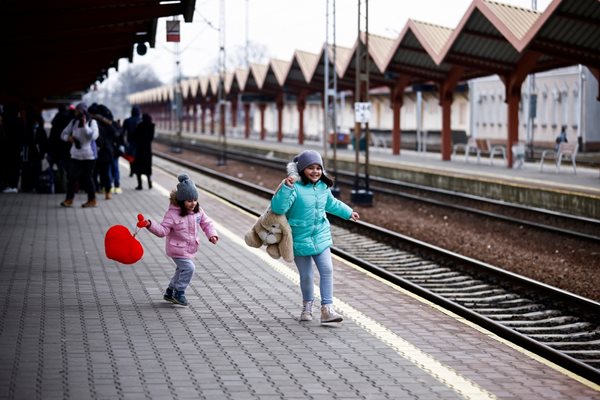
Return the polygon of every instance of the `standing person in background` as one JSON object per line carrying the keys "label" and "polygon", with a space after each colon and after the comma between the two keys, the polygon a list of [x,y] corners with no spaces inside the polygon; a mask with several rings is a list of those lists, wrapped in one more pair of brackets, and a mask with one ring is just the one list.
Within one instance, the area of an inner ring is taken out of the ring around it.
{"label": "standing person in background", "polygon": [[70,156],[70,143],[62,141],[60,137],[62,132],[73,118],[74,110],[68,111],[66,106],[62,104],[58,106],[58,110],[52,120],[50,129],[48,153],[50,165],[55,172],[55,193],[65,193],[67,189],[67,175]]}
{"label": "standing person in background", "polygon": [[[134,133],[137,126],[141,121],[141,113],[139,107],[133,106],[131,109],[131,116],[123,121],[123,137],[125,145],[125,151],[128,156],[132,157],[136,157],[136,144],[134,138]],[[130,177],[132,177],[134,173],[131,163],[130,164]]]}
{"label": "standing person in background", "polygon": [[120,182],[119,157],[124,154],[125,150],[124,146],[123,131],[120,120],[116,120],[118,121],[113,121],[113,126],[115,130],[115,153],[109,168],[110,177],[114,187],[112,191],[116,194],[122,193],[120,186]]}
{"label": "standing person in background", "polygon": [[42,171],[42,161],[45,157],[48,145],[47,134],[44,128],[44,122],[41,114],[30,105],[26,107],[24,114],[25,122],[25,133],[22,154],[21,191],[24,192],[33,192],[36,188],[39,177]]}
{"label": "standing person in background", "polygon": [[99,131],[99,135],[96,141],[98,152],[98,156],[96,162],[96,170],[99,176],[101,192],[105,193],[105,199],[109,201],[112,197],[112,184],[110,172],[110,168],[117,149],[116,148],[117,132],[112,120],[113,116],[112,112],[105,106],[101,104],[93,104],[89,109],[90,114],[93,119],[97,121]]}
{"label": "standing person in background", "polygon": [[135,190],[142,190],[142,175],[146,175],[149,189],[153,188],[151,179],[152,171],[152,142],[154,138],[155,130],[155,126],[150,115],[144,113],[142,117],[142,122],[137,126],[133,136],[136,144],[136,155],[132,165],[132,171],[136,174],[138,185]]}
{"label": "standing person in background", "polygon": [[566,131],[567,127],[566,125],[562,125],[561,130],[555,141],[555,152],[559,153],[558,152],[561,143],[566,143],[568,142],[567,135]]}
{"label": "standing person in background", "polygon": [[60,205],[64,207],[72,207],[75,194],[75,187],[77,182],[80,182],[87,194],[88,201],[81,206],[85,208],[96,206],[95,186],[93,177],[95,162],[97,154],[95,142],[99,135],[98,124],[89,116],[86,103],[82,102],[77,105],[75,109],[75,117],[62,132],[61,137],[63,141],[71,143],[69,171],[68,178],[66,198]]}
{"label": "standing person in background", "polygon": [[4,139],[0,151],[2,156],[0,160],[1,171],[2,177],[3,193],[18,193],[19,182],[22,160],[23,141],[25,134],[25,124],[19,113],[17,104],[10,103],[5,105],[3,113],[3,117]]}
{"label": "standing person in background", "polygon": [[316,264],[320,277],[321,323],[341,322],[343,318],[333,309],[333,267],[330,248],[333,243],[329,222],[326,216],[326,212],[347,220],[357,221],[361,216],[347,205],[334,197],[330,189],[334,182],[324,173],[321,155],[314,150],[305,150],[296,156],[287,166],[288,176],[280,185],[271,201],[271,208],[274,214],[285,214],[292,230],[294,253],[294,261],[300,274],[300,285],[303,302],[300,321],[312,321],[312,307],[314,299],[314,275],[312,263]]}

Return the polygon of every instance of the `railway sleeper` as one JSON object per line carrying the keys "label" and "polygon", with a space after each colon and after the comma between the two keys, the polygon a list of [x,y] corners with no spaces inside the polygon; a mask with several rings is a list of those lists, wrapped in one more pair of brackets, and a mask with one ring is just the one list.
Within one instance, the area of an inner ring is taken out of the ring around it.
{"label": "railway sleeper", "polygon": [[584,322],[570,324],[557,326],[543,326],[521,327],[514,327],[513,329],[518,332],[528,335],[539,334],[570,334],[589,331],[593,330],[596,327],[590,323]]}
{"label": "railway sleeper", "polygon": [[591,364],[592,362],[597,363],[600,361],[600,351],[596,350],[572,350],[568,351],[563,352],[573,358],[574,358],[584,362],[587,364]]}
{"label": "railway sleeper", "polygon": [[594,358],[600,358],[600,341],[596,341],[582,342],[573,341],[565,342],[545,342],[544,344],[548,345],[548,346],[563,352],[574,351],[588,352],[593,354]]}
{"label": "railway sleeper", "polygon": [[389,246],[384,249],[377,249],[373,250],[374,256],[383,259],[395,259],[399,260],[414,259],[421,259],[415,255],[403,254],[399,254],[397,250],[389,247]]}
{"label": "railway sleeper", "polygon": [[358,250],[363,250],[371,252],[382,251],[388,250],[391,248],[387,245],[385,244],[380,244],[376,242],[366,242],[362,241],[364,242],[358,242],[354,245],[357,249]]}
{"label": "railway sleeper", "polygon": [[456,299],[468,297],[470,298],[476,296],[481,297],[490,296],[494,296],[506,294],[506,291],[502,289],[492,289],[490,290],[470,291],[466,291],[462,290],[459,292],[454,291],[450,292],[441,291],[435,290],[431,290],[436,293],[441,294],[447,298],[452,297],[450,298]]}
{"label": "railway sleeper", "polygon": [[[426,267],[431,268],[440,266],[436,264],[428,261],[420,260],[418,261],[407,261],[399,263],[399,267],[412,270],[413,268]],[[368,255],[367,258],[368,260]]]}
{"label": "railway sleeper", "polygon": [[584,361],[584,362],[592,367],[600,370],[600,358],[597,359],[589,360]]}
{"label": "railway sleeper", "polygon": [[[492,300],[484,298],[479,299],[475,298],[473,299],[461,299],[456,301],[461,303],[460,304],[473,310],[476,309],[481,309],[491,305],[498,307],[502,307],[504,302],[499,302]],[[517,303],[513,302],[505,302],[506,310],[516,306],[519,307],[519,306],[523,307],[530,303],[525,300],[520,298],[516,298]]]}
{"label": "railway sleeper", "polygon": [[[511,298],[504,300],[499,300],[493,303],[495,306],[500,307],[517,307],[530,304],[534,304],[530,299],[522,297],[516,294],[511,294]],[[547,308],[545,307],[541,306],[543,307],[541,308]]]}
{"label": "railway sleeper", "polygon": [[571,316],[566,316],[562,316],[554,317],[543,319],[539,319],[535,320],[531,319],[522,319],[527,317],[522,315],[520,320],[506,321],[505,320],[504,325],[513,327],[532,326],[545,327],[560,326],[577,323],[581,322],[581,320],[575,317]]}
{"label": "railway sleeper", "polygon": [[[438,269],[443,270],[439,265],[432,263],[423,261],[417,262],[412,262],[389,260],[373,260],[368,254],[361,257],[366,260],[381,267],[391,268],[395,268],[401,271],[429,271],[434,269]],[[445,269],[446,271],[449,269]]]}
{"label": "railway sleeper", "polygon": [[474,311],[481,314],[492,315],[512,313],[513,314],[520,314],[529,312],[533,312],[546,309],[545,307],[539,304],[532,303],[528,304],[516,306],[508,306],[505,308],[500,308],[495,305],[490,307],[483,307],[483,306],[471,309]]}
{"label": "railway sleeper", "polygon": [[[397,268],[404,269],[408,271],[414,271],[412,270],[422,271],[426,271],[434,267],[439,267],[439,265],[432,263],[424,263],[420,265],[414,267],[406,268],[401,267],[406,263],[398,260],[387,259],[383,259],[374,263],[381,266],[388,266],[391,268]],[[369,261],[371,261],[371,257],[369,257]],[[406,264],[410,263],[407,260]]]}
{"label": "railway sleeper", "polygon": [[410,280],[415,283],[422,284],[434,284],[457,283],[464,282],[472,278],[463,275],[459,275],[451,277],[442,279],[431,279],[431,277],[424,277],[420,279],[414,278],[416,277],[411,277]]}
{"label": "railway sleeper", "polygon": [[[385,263],[391,263],[398,264],[414,262],[419,262],[419,261],[423,262],[425,261],[417,257],[402,257],[388,256],[384,256],[377,254],[363,253],[360,255],[367,255],[370,261],[378,263],[382,262]],[[352,249],[352,253],[355,253]]]}
{"label": "railway sleeper", "polygon": [[[461,304],[462,303],[485,304],[493,303],[494,304],[498,304],[507,301],[521,299],[517,295],[509,293],[504,294],[484,297],[462,298],[460,300]],[[454,299],[450,296],[444,296],[450,299]],[[455,300],[459,300],[458,298]]]}
{"label": "railway sleeper", "polygon": [[459,290],[463,292],[472,293],[487,290],[495,290],[496,288],[492,286],[484,284],[475,284],[471,285],[463,285],[459,287],[454,286],[450,287],[447,285],[428,285],[427,287],[428,289],[437,293],[446,293],[451,294]]}
{"label": "railway sleeper", "polygon": [[[407,268],[403,268],[402,266],[398,266],[398,262],[391,265],[386,268],[394,269],[398,269],[400,271],[428,271],[439,266],[438,264],[432,263],[424,264],[419,266]],[[450,270],[448,269],[446,268],[446,270]]]}
{"label": "railway sleeper", "polygon": [[540,320],[553,317],[558,317],[562,315],[559,311],[555,310],[545,310],[541,311],[518,313],[512,313],[494,314],[492,318],[499,321],[506,321],[516,319],[517,317],[522,318],[526,318],[530,320]]}
{"label": "railway sleeper", "polygon": [[533,334],[529,336],[539,341],[546,342],[555,342],[567,340],[570,341],[574,340],[581,341],[593,341],[600,340],[600,328],[592,331],[588,331],[576,333],[567,336],[555,334],[547,334],[537,335]]}
{"label": "railway sleeper", "polygon": [[438,284],[434,282],[430,283],[423,284],[422,286],[431,290],[438,288],[459,288],[463,287],[467,288],[471,287],[488,286],[487,284],[483,284],[482,281],[474,280],[465,278],[465,280],[452,283]]}
{"label": "railway sleeper", "polygon": [[408,277],[414,277],[418,278],[422,276],[438,276],[446,274],[451,274],[456,275],[457,273],[447,269],[443,268],[420,270],[415,271],[411,268],[404,268],[393,267],[385,269],[392,271],[396,273],[402,273],[403,276]]}
{"label": "railway sleeper", "polygon": [[406,274],[407,280],[408,278],[418,280],[422,279],[428,281],[429,281],[433,279],[438,280],[452,278],[462,276],[460,273],[452,271],[448,271],[440,273],[424,274],[423,273],[417,274]]}

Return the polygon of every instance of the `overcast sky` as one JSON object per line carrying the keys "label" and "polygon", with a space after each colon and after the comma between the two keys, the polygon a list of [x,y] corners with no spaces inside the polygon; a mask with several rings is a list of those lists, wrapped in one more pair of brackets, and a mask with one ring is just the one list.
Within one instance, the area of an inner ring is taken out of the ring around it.
{"label": "overcast sky", "polygon": [[[326,25],[326,0],[225,0],[225,39],[226,51],[245,43],[247,30],[249,40],[266,46],[271,57],[290,61],[296,49],[318,53],[325,41]],[[473,1],[466,0],[369,0],[369,31],[396,39],[409,18],[455,28]],[[219,48],[219,26],[220,0],[197,0],[193,23],[181,23],[181,41],[179,45],[183,76],[205,75],[218,58]],[[134,55],[134,63],[150,65],[164,82],[174,82],[176,75],[175,43],[166,42],[165,19],[161,19],[158,24],[155,49],[149,49],[145,56]],[[336,39],[338,45],[351,47],[357,36],[357,20],[358,0],[336,0]],[[502,2],[532,9],[533,3],[537,3],[537,10],[543,11],[551,0],[501,0]],[[128,62],[122,59],[120,70],[126,69]],[[115,70],[109,72],[109,78],[114,78]],[[246,30],[246,19],[249,23]]]}

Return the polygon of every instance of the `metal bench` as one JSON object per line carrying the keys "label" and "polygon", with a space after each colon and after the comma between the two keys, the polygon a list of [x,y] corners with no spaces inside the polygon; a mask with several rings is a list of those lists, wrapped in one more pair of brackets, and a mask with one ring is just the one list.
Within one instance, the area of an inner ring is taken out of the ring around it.
{"label": "metal bench", "polygon": [[452,159],[456,155],[458,151],[460,151],[467,156],[468,149],[469,143],[469,139],[464,131],[452,131],[452,149],[453,149],[451,157]]}
{"label": "metal bench", "polygon": [[564,142],[559,144],[558,150],[552,149],[547,149],[542,152],[540,162],[540,172],[543,172],[544,161],[547,156],[554,156],[555,165],[556,169],[556,173],[560,173],[560,168],[563,158],[571,160],[572,166],[575,174],[577,173],[576,168],[576,157],[578,149],[578,143],[566,143]]}
{"label": "metal bench", "polygon": [[488,139],[472,139],[465,145],[465,161],[468,162],[468,157],[471,151],[475,153],[477,157],[477,163],[480,163],[481,157],[482,154],[489,155],[490,159],[490,164],[493,165],[494,157],[497,154],[501,155],[504,161],[506,158],[506,150],[504,146],[499,144],[494,144]]}

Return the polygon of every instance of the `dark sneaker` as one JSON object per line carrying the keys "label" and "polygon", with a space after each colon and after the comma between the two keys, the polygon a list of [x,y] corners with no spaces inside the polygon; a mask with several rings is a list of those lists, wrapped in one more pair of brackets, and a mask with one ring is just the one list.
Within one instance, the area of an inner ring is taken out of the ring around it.
{"label": "dark sneaker", "polygon": [[184,291],[179,291],[175,290],[174,293],[172,302],[175,304],[180,304],[178,305],[186,306],[189,304],[185,296],[185,295]]}
{"label": "dark sneaker", "polygon": [[173,289],[169,287],[170,288],[167,288],[163,297],[163,299],[169,302],[174,302],[173,293]]}

